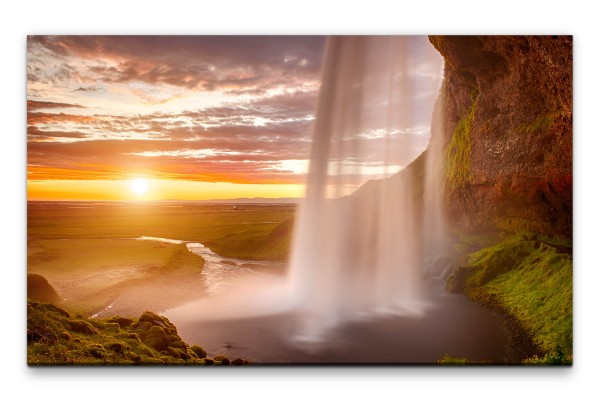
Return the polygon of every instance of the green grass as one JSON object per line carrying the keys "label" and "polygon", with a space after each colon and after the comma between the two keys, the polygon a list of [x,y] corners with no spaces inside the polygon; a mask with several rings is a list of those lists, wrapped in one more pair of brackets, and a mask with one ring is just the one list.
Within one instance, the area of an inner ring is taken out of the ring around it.
{"label": "green grass", "polygon": [[[143,236],[162,237],[203,243],[224,256],[256,260],[260,259],[285,260],[289,253],[290,239],[272,242],[272,234],[282,223],[285,230],[295,213],[295,206],[291,204],[281,205],[240,205],[235,209],[228,205],[181,204],[174,207],[157,203],[133,203],[126,205],[101,205],[86,209],[71,208],[59,205],[47,205],[30,201],[28,208],[28,248],[35,247],[37,239],[101,239],[132,238]],[[286,234],[291,237],[291,229]]]}
{"label": "green grass", "polygon": [[571,243],[569,239],[540,236],[533,234],[520,234],[506,237],[503,241],[470,254],[468,264],[462,270],[467,269],[467,277],[464,291],[466,295],[474,299],[484,294],[492,297],[497,300],[505,310],[517,319],[532,336],[535,343],[545,354],[524,362],[527,363],[540,364],[572,361],[572,348],[573,344],[572,329],[573,325],[572,288],[572,266]]}
{"label": "green grass", "polygon": [[446,168],[446,184],[451,191],[465,186],[471,179],[471,150],[472,146],[471,137],[471,132],[477,106],[476,98],[477,94],[475,91],[472,96],[473,100],[472,105],[468,114],[460,120],[455,129],[445,154]]}
{"label": "green grass", "polygon": [[[46,278],[56,290],[61,298],[60,305],[75,311],[88,315],[98,312],[112,303],[115,299],[120,299],[120,303],[130,305],[127,311],[122,309],[121,313],[139,313],[156,305],[157,294],[164,300],[164,306],[186,301],[202,296],[203,288],[200,275],[204,262],[202,258],[188,251],[185,245],[123,239],[53,239],[49,240],[37,240],[28,247],[28,273],[38,274]],[[184,282],[186,286],[177,283]]]}
{"label": "green grass", "polygon": [[257,230],[251,230],[234,233],[207,243],[211,250],[223,256],[251,260],[265,260],[286,261],[290,252],[293,227],[293,219],[288,219],[275,227],[275,228],[268,232]]}
{"label": "green grass", "polygon": [[28,207],[28,273],[39,274],[49,281],[64,301],[59,302],[62,307],[90,316],[110,306],[112,312],[130,316],[147,310],[162,310],[203,296],[204,287],[200,274],[204,262],[202,258],[189,252],[184,245],[132,239],[141,236],[162,237],[203,243],[222,256],[253,260],[286,260],[289,253],[295,207],[291,205],[240,205],[235,209],[227,205],[206,205],[190,204],[168,205],[155,203],[107,204],[100,205],[84,204],[83,208],[67,204],[29,202]]}
{"label": "green grass", "polygon": [[[117,317],[102,320],[85,318],[73,315],[53,305],[36,302],[29,300],[27,306],[28,310],[27,325],[27,361],[29,365],[226,365],[224,357],[206,358],[206,353],[198,346],[189,346],[179,336],[176,329],[168,319],[147,311],[138,318],[132,319]],[[236,360],[233,364],[247,364],[245,360]]]}
{"label": "green grass", "polygon": [[442,358],[438,360],[438,364],[441,365],[466,365],[471,364],[469,360],[465,358],[460,358],[452,357],[448,355],[446,355],[442,357]]}

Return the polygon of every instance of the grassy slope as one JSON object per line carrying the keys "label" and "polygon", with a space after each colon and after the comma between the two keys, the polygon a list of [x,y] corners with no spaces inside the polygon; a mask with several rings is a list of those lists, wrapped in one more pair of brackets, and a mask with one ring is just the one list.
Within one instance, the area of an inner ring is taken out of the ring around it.
{"label": "grassy slope", "polygon": [[572,363],[572,312],[572,258],[570,241],[552,239],[531,234],[518,234],[509,236],[499,243],[481,249],[470,254],[466,266],[462,267],[449,278],[448,287],[461,286],[467,296],[476,301],[484,303],[492,299],[517,320],[531,334],[535,344],[544,354],[528,359],[524,363]]}
{"label": "grassy slope", "polygon": [[[35,246],[28,247],[28,273],[37,273],[46,278],[56,289],[63,300],[60,305],[72,310],[88,315],[97,312],[118,298],[124,303],[129,303],[128,312],[120,311],[125,314],[140,313],[144,310],[154,308],[158,293],[164,308],[173,302],[189,300],[192,295],[202,294],[203,289],[200,274],[204,262],[202,258],[189,252],[184,245],[132,240],[90,239],[74,239],[54,240],[35,240]],[[190,283],[183,288],[176,282]]]}
{"label": "grassy slope", "polygon": [[284,228],[291,224],[287,223],[295,214],[295,205],[240,205],[237,210],[225,205],[184,205],[180,207],[170,207],[159,204],[134,204],[127,206],[96,206],[91,209],[79,209],[30,203],[28,207],[28,247],[34,247],[37,239],[100,239],[133,238],[141,236],[151,236],[201,242],[224,256],[256,260],[261,259],[286,260],[289,249],[289,240],[284,239],[276,244],[272,243],[274,230],[280,230],[279,226],[283,223]]}
{"label": "grassy slope", "polygon": [[[175,327],[165,318],[150,312],[146,312],[136,319],[130,319],[118,317],[103,320],[87,319],[80,316],[72,316],[67,312],[53,305],[35,302],[29,299],[28,304],[27,335],[27,360],[29,365],[229,365],[230,361],[222,356],[207,358],[204,350],[198,346],[189,346],[179,336]],[[231,364],[247,364],[245,360],[234,360]]]}
{"label": "grassy slope", "polygon": [[42,275],[56,288],[60,296],[65,299],[60,306],[88,315],[98,312],[118,299],[112,312],[128,315],[138,314],[146,310],[162,310],[198,296],[203,287],[200,276],[203,259],[187,251],[184,245],[132,240],[141,235],[202,242],[224,256],[254,260],[267,259],[285,261],[289,252],[293,214],[295,209],[294,205],[244,205],[234,209],[226,205],[184,205],[180,207],[169,207],[159,204],[101,205],[85,208],[72,208],[67,205],[30,203],[28,209],[28,272]]}

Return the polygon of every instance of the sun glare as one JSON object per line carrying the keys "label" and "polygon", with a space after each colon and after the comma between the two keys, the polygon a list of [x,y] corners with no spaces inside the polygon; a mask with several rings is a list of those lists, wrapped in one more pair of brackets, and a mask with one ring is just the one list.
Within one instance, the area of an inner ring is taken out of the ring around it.
{"label": "sun glare", "polygon": [[137,178],[132,181],[131,185],[131,189],[134,193],[138,195],[142,195],[146,193],[148,188],[148,184],[146,180],[141,178]]}

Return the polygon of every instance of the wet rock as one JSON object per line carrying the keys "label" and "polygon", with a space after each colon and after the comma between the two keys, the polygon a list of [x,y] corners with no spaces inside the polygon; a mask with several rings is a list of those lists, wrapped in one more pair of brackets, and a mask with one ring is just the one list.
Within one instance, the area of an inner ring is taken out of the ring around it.
{"label": "wet rock", "polygon": [[472,270],[468,267],[464,266],[460,266],[453,271],[448,278],[444,288],[447,292],[454,293],[461,293],[465,290],[468,278],[472,275]]}

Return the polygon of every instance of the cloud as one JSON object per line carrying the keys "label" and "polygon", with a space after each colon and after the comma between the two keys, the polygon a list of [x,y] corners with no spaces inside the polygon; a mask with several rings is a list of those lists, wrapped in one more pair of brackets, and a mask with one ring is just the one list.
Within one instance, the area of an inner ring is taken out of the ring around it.
{"label": "cloud", "polygon": [[101,89],[96,87],[90,86],[92,87],[80,87],[74,90],[74,92],[95,92],[100,90]]}
{"label": "cloud", "polygon": [[43,109],[69,108],[84,108],[86,107],[81,105],[75,104],[59,103],[55,102],[43,101],[27,100],[27,107],[28,111]]}
{"label": "cloud", "polygon": [[[28,71],[31,81],[45,81],[54,83],[79,81],[92,83],[100,81],[114,83],[142,82],[153,85],[169,85],[194,90],[214,91],[219,90],[232,94],[262,94],[266,91],[284,86],[301,86],[305,83],[318,81],[324,37],[316,36],[29,36],[28,41]],[[47,71],[42,68],[50,58],[57,67]]]}

